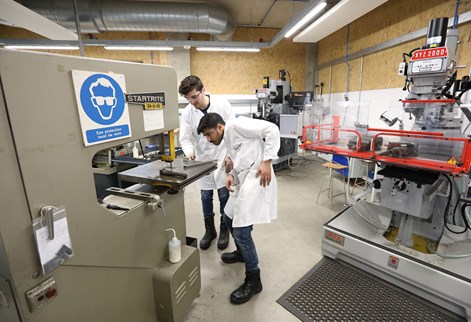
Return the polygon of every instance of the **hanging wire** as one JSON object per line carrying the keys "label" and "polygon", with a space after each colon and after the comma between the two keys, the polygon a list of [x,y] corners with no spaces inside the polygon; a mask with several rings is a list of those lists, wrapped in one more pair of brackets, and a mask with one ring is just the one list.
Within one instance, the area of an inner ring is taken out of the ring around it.
{"label": "hanging wire", "polygon": [[347,73],[346,88],[345,101],[348,101],[349,99],[349,84],[351,67],[349,61],[349,36],[350,24],[348,24],[347,27],[346,47],[346,57]]}
{"label": "hanging wire", "polygon": [[458,19],[459,15],[458,16],[460,2],[461,2],[460,0],[456,0],[456,2],[454,18],[452,29],[456,29],[456,27],[458,23]]}

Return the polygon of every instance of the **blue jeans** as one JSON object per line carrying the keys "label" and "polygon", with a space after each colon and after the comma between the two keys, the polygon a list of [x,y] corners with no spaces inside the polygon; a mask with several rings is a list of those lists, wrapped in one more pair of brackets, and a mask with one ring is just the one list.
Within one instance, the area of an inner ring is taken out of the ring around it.
{"label": "blue jeans", "polygon": [[[201,190],[201,198],[203,211],[204,219],[206,219],[214,217],[213,204],[213,190]],[[227,202],[229,198],[229,192],[226,187],[222,187],[217,190],[219,199],[220,209],[221,216],[224,215],[224,209]]]}
{"label": "blue jeans", "polygon": [[240,251],[245,263],[246,272],[259,271],[258,263],[259,263],[255,245],[251,235],[253,229],[253,225],[248,226],[244,227],[239,227],[233,228],[232,224],[232,220],[226,215],[223,216],[226,225],[229,229],[233,237],[236,244]]}

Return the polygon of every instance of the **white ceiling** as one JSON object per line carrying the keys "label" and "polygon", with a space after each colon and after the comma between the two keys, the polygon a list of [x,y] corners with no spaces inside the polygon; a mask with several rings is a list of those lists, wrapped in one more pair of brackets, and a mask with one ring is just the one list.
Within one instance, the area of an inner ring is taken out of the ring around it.
{"label": "white ceiling", "polygon": [[29,9],[14,1],[10,0],[0,0],[0,23],[12,26],[18,26],[33,31],[50,39],[73,40],[77,40],[77,34],[62,27],[42,16],[33,12]]}
{"label": "white ceiling", "polygon": [[[207,2],[227,8],[232,13],[236,19],[236,24],[239,26],[249,26],[271,28],[282,28],[306,6],[310,2],[307,0],[208,0]],[[171,0],[167,2],[178,2],[178,0]],[[187,2],[200,2],[198,1],[184,1]]]}

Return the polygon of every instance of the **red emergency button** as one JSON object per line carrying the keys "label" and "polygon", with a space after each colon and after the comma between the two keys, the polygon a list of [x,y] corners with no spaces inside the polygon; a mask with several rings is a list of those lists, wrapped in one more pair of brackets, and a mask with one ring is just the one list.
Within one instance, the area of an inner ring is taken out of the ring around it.
{"label": "red emergency button", "polygon": [[51,288],[46,292],[45,296],[49,299],[53,297],[57,294],[57,289],[55,288]]}

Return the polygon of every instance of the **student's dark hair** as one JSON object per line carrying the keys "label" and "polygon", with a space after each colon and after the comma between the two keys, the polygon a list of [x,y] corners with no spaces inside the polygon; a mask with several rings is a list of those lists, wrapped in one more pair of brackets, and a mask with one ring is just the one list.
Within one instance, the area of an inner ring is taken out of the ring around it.
{"label": "student's dark hair", "polygon": [[196,76],[192,75],[185,77],[181,82],[179,88],[179,94],[184,95],[188,94],[190,92],[194,89],[200,92],[203,88],[203,84],[200,78]]}
{"label": "student's dark hair", "polygon": [[226,125],[223,119],[219,114],[215,113],[207,113],[207,114],[203,116],[200,120],[197,130],[198,135],[199,134],[203,132],[203,131],[207,129],[216,128],[218,124]]}

